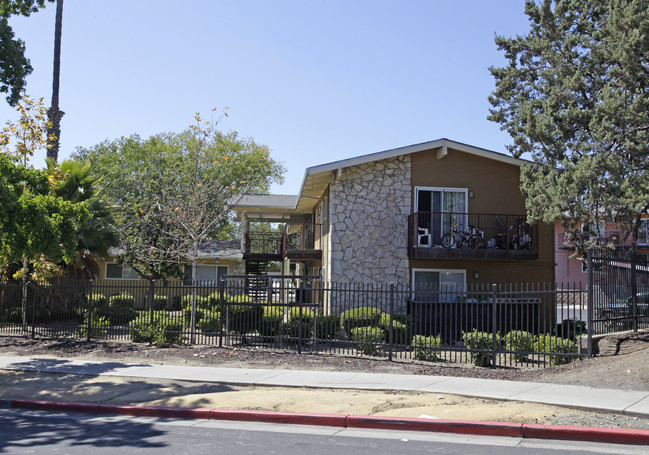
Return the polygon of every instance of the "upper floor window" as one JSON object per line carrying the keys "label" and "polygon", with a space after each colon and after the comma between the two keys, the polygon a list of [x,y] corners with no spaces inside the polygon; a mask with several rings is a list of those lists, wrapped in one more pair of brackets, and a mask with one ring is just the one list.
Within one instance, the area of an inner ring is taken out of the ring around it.
{"label": "upper floor window", "polygon": [[638,236],[638,244],[642,244],[644,245],[649,244],[649,219],[642,219],[639,227]]}
{"label": "upper floor window", "polygon": [[130,265],[126,264],[120,264],[112,262],[108,262],[106,265],[106,271],[105,275],[106,279],[138,280],[140,276],[137,273]]}

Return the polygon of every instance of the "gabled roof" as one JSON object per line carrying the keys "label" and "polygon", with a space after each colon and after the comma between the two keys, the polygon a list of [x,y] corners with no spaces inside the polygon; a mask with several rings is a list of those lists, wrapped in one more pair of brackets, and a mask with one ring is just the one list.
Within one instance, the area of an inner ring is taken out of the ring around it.
{"label": "gabled roof", "polygon": [[313,207],[331,181],[334,173],[338,173],[344,168],[414,153],[437,149],[438,158],[442,158],[446,155],[449,148],[473,155],[517,166],[521,166],[526,160],[517,159],[505,154],[443,138],[436,140],[364,155],[314,166],[306,168],[299,195],[294,196],[256,195],[250,195],[240,202],[232,205],[234,210],[257,209],[267,212],[275,212],[308,213]]}
{"label": "gabled roof", "polygon": [[[241,250],[241,244],[239,240],[206,240],[199,246],[198,257],[200,259],[215,259],[219,258],[226,259],[241,259],[243,256]],[[117,257],[124,253],[124,249],[111,247],[108,251],[109,257]]]}

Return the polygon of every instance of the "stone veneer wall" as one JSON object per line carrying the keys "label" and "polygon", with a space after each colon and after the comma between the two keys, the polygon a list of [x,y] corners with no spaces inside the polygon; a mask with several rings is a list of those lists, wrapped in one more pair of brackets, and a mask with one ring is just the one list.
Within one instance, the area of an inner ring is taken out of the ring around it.
{"label": "stone veneer wall", "polygon": [[409,154],[396,157],[342,169],[341,175],[337,177],[330,190],[331,248],[330,280],[336,283],[382,283],[409,284],[409,263],[407,253],[407,220],[411,210],[411,163]]}

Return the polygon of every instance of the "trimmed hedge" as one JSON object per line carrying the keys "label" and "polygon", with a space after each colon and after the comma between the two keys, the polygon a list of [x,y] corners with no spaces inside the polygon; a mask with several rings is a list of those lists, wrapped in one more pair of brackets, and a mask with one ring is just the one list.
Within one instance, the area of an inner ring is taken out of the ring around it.
{"label": "trimmed hedge", "polygon": [[[572,353],[576,354],[578,351],[578,347],[576,342],[572,340],[546,334],[544,335],[539,335],[535,344],[534,350],[539,353]],[[553,366],[570,363],[577,358],[574,356],[570,356],[550,355],[550,365]]]}
{"label": "trimmed hedge", "polygon": [[382,314],[380,309],[373,307],[358,307],[343,312],[340,317],[341,323],[341,327],[343,328],[348,339],[353,339],[352,333],[353,329],[360,327],[378,327]]}
{"label": "trimmed hedge", "polygon": [[177,345],[182,343],[182,324],[160,317],[161,314],[154,315],[154,320],[152,324],[150,320],[150,315],[143,315],[130,323],[131,335],[131,340],[138,343],[151,342],[162,347],[173,345]]}
{"label": "trimmed hedge", "polygon": [[528,361],[528,353],[535,351],[535,345],[536,339],[535,335],[525,331],[509,331],[503,339],[507,351],[513,352],[512,356],[517,361]]}
{"label": "trimmed hedge", "polygon": [[414,349],[414,355],[417,360],[432,361],[436,361],[440,359],[439,352],[435,349],[441,347],[441,335],[431,336],[415,335],[412,339],[411,344]]}
{"label": "trimmed hedge", "polygon": [[363,354],[372,355],[378,354],[380,349],[379,345],[382,344],[385,338],[385,331],[381,328],[369,326],[357,327],[351,329],[352,340],[358,343],[357,347]]}
{"label": "trimmed hedge", "polygon": [[107,337],[107,332],[110,326],[110,321],[108,318],[99,316],[92,316],[92,325],[89,331],[88,328],[88,317],[86,316],[83,321],[76,333],[78,337],[103,338]]}
{"label": "trimmed hedge", "polygon": [[108,301],[110,307],[118,307],[135,308],[135,298],[132,294],[125,293],[115,295],[111,296]]}
{"label": "trimmed hedge", "polygon": [[501,339],[499,333],[494,334],[485,332],[481,332],[474,328],[471,332],[462,332],[462,339],[465,345],[471,350],[470,355],[473,362],[476,366],[491,366],[492,358],[492,352],[494,337],[497,346],[500,345]]}
{"label": "trimmed hedge", "polygon": [[396,314],[391,317],[389,314],[382,313],[380,318],[379,325],[385,332],[385,338],[384,342],[388,344],[390,343],[390,324],[392,324],[392,331],[393,335],[392,343],[400,345],[409,345],[411,342],[411,326],[412,328],[411,320],[408,316]]}
{"label": "trimmed hedge", "polygon": [[324,340],[329,339],[335,339],[338,335],[340,328],[341,323],[340,320],[340,316],[335,314],[324,316],[318,316],[316,319],[315,330],[316,338]]}

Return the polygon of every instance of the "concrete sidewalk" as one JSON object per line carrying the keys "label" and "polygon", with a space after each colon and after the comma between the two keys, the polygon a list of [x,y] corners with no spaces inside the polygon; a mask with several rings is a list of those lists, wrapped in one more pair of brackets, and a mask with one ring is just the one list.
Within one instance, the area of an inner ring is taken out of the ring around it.
{"label": "concrete sidewalk", "polygon": [[[649,392],[634,392],[573,386],[440,376],[407,375],[291,370],[247,369],[141,364],[62,359],[0,356],[0,369],[38,373],[53,373],[92,378],[138,379],[187,381],[217,386],[266,386],[383,391],[410,391],[542,404],[575,408],[591,411],[623,413],[649,418]],[[649,431],[620,428],[605,428],[463,420],[448,420],[426,417],[397,417],[349,414],[325,414],[314,412],[299,412],[214,409],[203,407],[174,407],[112,404],[95,402],[93,392],[80,401],[45,401],[7,397],[0,399],[0,408],[28,409],[44,411],[77,412],[100,415],[111,414],[165,418],[224,420],[391,430],[437,432],[529,438],[649,445]]]}
{"label": "concrete sidewalk", "polygon": [[649,391],[637,392],[553,384],[439,376],[410,375],[291,370],[247,369],[141,364],[132,364],[117,362],[100,362],[77,360],[0,356],[0,369],[85,375],[167,379],[219,384],[318,388],[337,389],[407,391],[454,394],[469,397],[527,402],[569,407],[593,411],[603,411],[621,413],[649,418]]}

